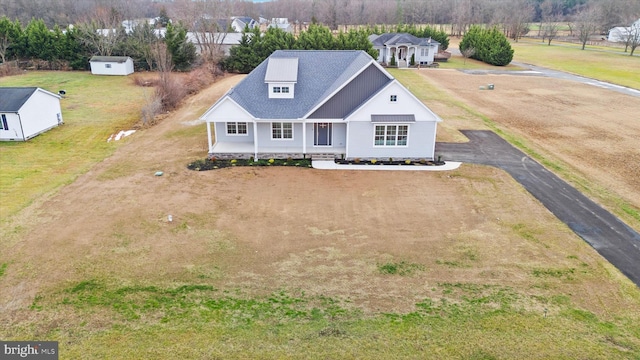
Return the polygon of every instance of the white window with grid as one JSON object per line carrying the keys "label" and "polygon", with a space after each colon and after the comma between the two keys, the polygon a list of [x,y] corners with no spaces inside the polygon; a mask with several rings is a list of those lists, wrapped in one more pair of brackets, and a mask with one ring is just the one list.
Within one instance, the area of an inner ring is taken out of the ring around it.
{"label": "white window with grid", "polygon": [[248,135],[247,128],[247,123],[245,122],[227,122],[226,125],[227,135]]}
{"label": "white window with grid", "polygon": [[277,140],[293,140],[293,124],[289,122],[273,122],[272,125],[272,139]]}
{"label": "white window with grid", "polygon": [[374,142],[374,146],[379,147],[404,147],[408,145],[408,125],[375,125]]}

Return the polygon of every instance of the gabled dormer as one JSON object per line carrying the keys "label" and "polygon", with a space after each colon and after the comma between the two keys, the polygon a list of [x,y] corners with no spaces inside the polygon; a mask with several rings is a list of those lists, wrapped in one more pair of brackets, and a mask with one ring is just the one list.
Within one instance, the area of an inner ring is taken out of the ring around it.
{"label": "gabled dormer", "polygon": [[269,98],[286,99],[294,99],[295,85],[297,83],[298,71],[298,58],[283,58],[273,57],[268,59],[268,62],[264,80],[268,87],[268,94]]}

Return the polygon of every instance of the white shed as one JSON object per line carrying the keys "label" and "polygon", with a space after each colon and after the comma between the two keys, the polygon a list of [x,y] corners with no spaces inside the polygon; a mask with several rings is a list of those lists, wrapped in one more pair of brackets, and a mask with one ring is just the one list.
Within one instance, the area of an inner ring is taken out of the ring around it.
{"label": "white shed", "polygon": [[133,61],[130,57],[124,56],[94,56],[90,59],[91,73],[98,75],[128,75],[134,72],[134,66]]}
{"label": "white shed", "polygon": [[26,141],[50,129],[61,125],[63,122],[60,103],[60,96],[37,87],[0,87],[0,141]]}

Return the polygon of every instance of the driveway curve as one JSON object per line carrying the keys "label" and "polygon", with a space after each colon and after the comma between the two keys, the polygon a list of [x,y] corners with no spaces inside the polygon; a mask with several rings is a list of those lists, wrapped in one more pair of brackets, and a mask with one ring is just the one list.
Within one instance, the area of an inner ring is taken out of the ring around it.
{"label": "driveway curve", "polygon": [[507,172],[558,218],[570,227],[574,232],[623,273],[640,288],[640,234],[541,165],[491,131],[463,130],[462,132],[470,141],[466,143],[436,143],[436,155],[447,161],[456,161],[494,166]]}

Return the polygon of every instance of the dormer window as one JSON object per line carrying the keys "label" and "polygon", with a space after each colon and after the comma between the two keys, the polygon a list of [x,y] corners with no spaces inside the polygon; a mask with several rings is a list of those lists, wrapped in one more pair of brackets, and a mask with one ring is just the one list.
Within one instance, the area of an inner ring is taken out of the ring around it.
{"label": "dormer window", "polygon": [[269,98],[286,99],[293,99],[294,95],[295,85],[297,82],[298,62],[298,58],[269,58],[265,75],[265,82],[268,86],[268,94]]}

